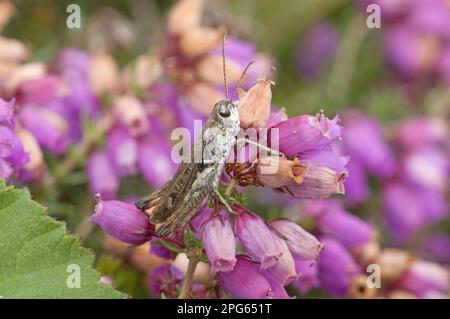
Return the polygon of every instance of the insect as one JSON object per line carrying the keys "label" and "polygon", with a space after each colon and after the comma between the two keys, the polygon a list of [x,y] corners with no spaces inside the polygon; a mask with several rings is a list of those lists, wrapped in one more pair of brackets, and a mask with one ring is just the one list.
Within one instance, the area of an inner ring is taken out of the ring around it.
{"label": "insect", "polygon": [[[161,224],[156,231],[156,235],[162,237],[166,236],[177,229],[182,227],[192,218],[201,202],[207,197],[221,203],[229,213],[233,211],[218,191],[220,176],[230,152],[236,143],[236,138],[240,130],[240,122],[237,108],[228,97],[225,70],[225,39],[223,45],[223,57],[224,79],[226,98],[216,103],[195,146],[191,152],[191,158],[202,158],[201,163],[192,162],[188,163],[181,163],[173,178],[158,190],[135,203],[136,207],[145,213],[149,208],[154,208],[148,218],[154,224]],[[249,66],[249,64],[242,74],[241,79]]]}

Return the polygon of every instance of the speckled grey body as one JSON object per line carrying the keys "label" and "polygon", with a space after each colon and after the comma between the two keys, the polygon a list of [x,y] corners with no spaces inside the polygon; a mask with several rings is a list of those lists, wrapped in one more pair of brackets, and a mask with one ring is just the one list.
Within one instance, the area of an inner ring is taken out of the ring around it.
{"label": "speckled grey body", "polygon": [[154,207],[149,216],[151,222],[156,224],[162,223],[155,233],[159,236],[166,236],[178,228],[182,227],[192,218],[201,202],[208,196],[220,196],[217,191],[220,177],[226,161],[235,142],[240,129],[240,124],[238,112],[234,104],[227,100],[222,100],[215,105],[199,139],[193,149],[192,154],[197,158],[202,157],[202,163],[182,163],[173,178],[159,190],[136,203],[137,207],[144,211]]}

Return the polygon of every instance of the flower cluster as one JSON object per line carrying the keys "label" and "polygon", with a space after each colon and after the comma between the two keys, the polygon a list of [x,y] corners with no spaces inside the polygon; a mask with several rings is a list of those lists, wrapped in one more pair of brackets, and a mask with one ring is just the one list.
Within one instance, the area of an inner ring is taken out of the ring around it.
{"label": "flower cluster", "polygon": [[386,0],[359,0],[365,9],[368,4],[378,4],[381,9],[382,30],[384,34],[385,52],[387,59],[394,69],[404,78],[416,80],[423,77],[441,78],[448,82],[450,71],[450,8],[446,0],[413,0],[394,1]]}

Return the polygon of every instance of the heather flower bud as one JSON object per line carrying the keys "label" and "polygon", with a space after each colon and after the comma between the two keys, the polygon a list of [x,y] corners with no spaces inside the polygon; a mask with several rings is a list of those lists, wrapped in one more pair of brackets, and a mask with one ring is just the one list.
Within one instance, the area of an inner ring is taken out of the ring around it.
{"label": "heather flower bud", "polygon": [[197,112],[202,115],[209,115],[211,112],[215,104],[223,98],[223,95],[220,90],[209,84],[202,82],[198,82],[191,87],[185,94],[185,98],[190,107],[191,107]]}
{"label": "heather flower bud", "polygon": [[[215,85],[223,85],[223,57],[219,55],[212,54],[207,56],[200,60],[196,66],[196,72],[202,79]],[[232,60],[228,60],[226,65],[227,69],[227,80],[229,84],[237,83],[240,77],[243,70],[237,63]]]}
{"label": "heather flower bud", "polygon": [[410,266],[414,259],[411,254],[405,251],[399,249],[393,248],[384,248],[374,262],[380,266],[382,279],[387,282],[394,281],[401,277]]}
{"label": "heather flower bud", "polygon": [[393,174],[396,165],[394,156],[388,144],[385,142],[380,125],[374,120],[359,113],[355,112],[351,112],[345,115],[343,135],[345,147],[352,159],[359,162],[368,170],[373,174],[380,177],[386,177]]}
{"label": "heather flower bud", "polygon": [[336,240],[328,238],[323,238],[322,241],[325,247],[321,255],[319,263],[319,274],[321,282],[321,287],[336,296],[341,297],[346,296],[352,283],[352,278],[360,272],[359,267],[349,252]]}
{"label": "heather flower bud", "polygon": [[89,83],[91,88],[96,94],[100,96],[104,93],[113,91],[117,87],[118,79],[118,68],[115,61],[111,55],[105,52],[98,52],[92,55],[90,65],[88,76]]}
{"label": "heather flower bud", "polygon": [[9,127],[0,125],[0,178],[8,178],[15,172],[23,166],[27,161],[28,157],[24,150],[23,146],[20,140],[16,135],[15,131]]}
{"label": "heather flower bud", "polygon": [[9,1],[4,1],[0,3],[0,31],[2,31],[4,27],[9,21],[11,17],[15,11],[15,8],[13,4]]}
{"label": "heather flower bud", "polygon": [[119,186],[119,181],[117,176],[112,166],[106,153],[105,152],[97,151],[90,155],[87,164],[87,174],[90,188],[93,193],[100,193],[105,199],[110,199],[115,197]]}
{"label": "heather flower bud", "polygon": [[20,66],[14,69],[12,73],[5,80],[5,90],[9,93],[14,92],[20,84],[24,82],[29,80],[38,79],[44,76],[47,72],[47,68],[45,64],[38,62],[28,63]]}
{"label": "heather flower bud", "polygon": [[243,97],[239,99],[238,109],[240,120],[240,124],[242,128],[247,128],[252,127],[257,128],[266,126],[268,122],[271,110],[271,100],[272,98],[271,85],[275,84],[270,80],[262,76],[252,88],[246,93],[245,93]]}
{"label": "heather flower bud", "polygon": [[21,141],[25,152],[28,156],[28,160],[23,167],[23,169],[20,173],[21,179],[28,180],[40,180],[43,176],[45,168],[45,164],[42,151],[37,141],[33,135],[28,131],[20,127],[17,131],[17,136]]}
{"label": "heather flower bud", "polygon": [[413,148],[417,148],[428,145],[445,141],[449,134],[449,127],[447,122],[443,118],[420,117],[416,118],[413,118],[400,123],[395,132],[395,138],[397,143],[406,148],[412,149]]}
{"label": "heather flower bud", "polygon": [[24,44],[16,40],[3,37],[0,37],[0,60],[6,60],[15,62],[19,62],[24,61],[28,58],[29,54],[28,50]]}
{"label": "heather flower bud", "polygon": [[305,115],[298,116],[281,122],[272,127],[279,129],[279,144],[281,152],[288,156],[296,156],[303,152],[317,150],[329,145],[341,136],[341,129],[338,116],[331,120],[325,117],[323,113],[320,113],[315,116]]}
{"label": "heather flower bud", "polygon": [[148,139],[139,140],[138,149],[138,166],[146,181],[151,185],[155,187],[159,187],[166,183],[170,177],[176,172],[176,165],[170,158],[171,148],[164,140]]}
{"label": "heather flower bud", "polygon": [[124,95],[116,99],[114,103],[113,109],[116,116],[119,121],[129,128],[130,132],[133,136],[139,136],[143,135],[148,132],[149,127],[149,123],[147,117],[143,104],[136,97],[129,95]]}
{"label": "heather flower bud", "polygon": [[333,207],[320,216],[317,221],[317,226],[321,233],[327,236],[338,240],[349,248],[356,248],[367,244],[375,239],[375,232],[372,226],[356,216],[349,213],[339,207]]}
{"label": "heather flower bud", "polygon": [[20,111],[19,116],[22,126],[32,133],[42,147],[56,154],[60,154],[65,151],[69,144],[68,136],[67,135],[69,128],[68,122],[61,116],[57,113],[47,109],[31,106],[27,106]]}
{"label": "heather flower bud", "polygon": [[305,163],[306,167],[306,171],[303,175],[303,182],[300,184],[293,184],[276,189],[277,192],[285,193],[297,198],[308,198],[312,199],[317,198],[327,198],[334,194],[344,194],[345,192],[344,181],[347,173],[339,173],[327,167],[318,166],[313,163]]}
{"label": "heather flower bud", "polygon": [[239,212],[239,214],[236,219],[236,224],[235,224],[237,236],[246,249],[250,256],[261,263],[261,269],[266,269],[275,265],[281,256],[282,255],[282,251],[280,247],[276,242],[272,233],[263,219],[240,206],[235,206],[235,210]]}
{"label": "heather flower bud", "polygon": [[218,215],[208,220],[203,224],[202,239],[206,253],[211,264],[211,273],[222,272],[227,272],[232,271],[236,263],[236,242],[232,227],[228,219]]}
{"label": "heather flower bud", "polygon": [[447,268],[435,263],[424,261],[415,261],[412,265],[399,281],[398,286],[408,291],[413,293],[419,297],[424,297],[429,293],[443,293],[448,295],[450,287],[450,274]]}
{"label": "heather flower bud", "polygon": [[[303,181],[303,175],[306,171],[306,167],[300,164],[299,159],[290,160],[286,158],[277,156],[268,156],[261,158],[257,165],[257,177],[259,183],[266,187],[277,188],[296,183],[301,184]],[[269,172],[271,173],[264,173]]]}
{"label": "heather flower bud", "polygon": [[[179,42],[179,46],[182,53],[186,56],[190,58],[196,57],[205,54],[209,52],[214,48],[221,42],[223,35],[223,31],[211,28],[201,27],[197,27],[181,35]],[[228,70],[228,64],[227,66],[227,72]]]}
{"label": "heather flower bud", "polygon": [[256,299],[269,298],[272,296],[271,287],[267,279],[259,272],[256,264],[239,254],[236,258],[236,264],[231,272],[219,272],[218,275],[219,280],[223,288],[230,293],[236,298],[249,299]]}
{"label": "heather flower bud", "polygon": [[123,176],[130,175],[135,173],[137,169],[138,153],[138,146],[137,141],[130,136],[127,131],[119,127],[115,127],[108,133],[107,140],[107,151],[110,158],[119,176]]}
{"label": "heather flower bud", "polygon": [[95,214],[90,217],[90,220],[96,224],[104,231],[110,235],[126,243],[134,245],[139,245],[144,243],[150,239],[154,231],[154,227],[148,220],[146,216],[133,205],[123,202],[114,200],[108,201],[102,201],[100,195],[96,195],[97,203],[95,207]]}
{"label": "heather flower bud", "polygon": [[15,123],[14,108],[15,101],[13,100],[7,102],[2,99],[0,99],[0,125],[4,125],[12,129],[15,127]]}
{"label": "heather flower bud", "polygon": [[201,21],[204,2],[203,0],[183,0],[178,2],[175,6],[173,6],[168,15],[167,22],[167,26],[169,33],[175,35],[179,35],[183,33],[189,32],[196,27],[200,25]]}
{"label": "heather flower bud", "polygon": [[306,231],[295,223],[285,219],[278,219],[270,222],[270,224],[284,239],[290,251],[294,257],[303,260],[319,260],[319,255],[323,247],[323,245],[318,241],[316,237]]}
{"label": "heather flower bud", "polygon": [[33,103],[44,106],[52,102],[61,98],[68,93],[67,88],[63,82],[59,77],[52,75],[47,75],[38,79],[33,79],[22,83],[18,86],[16,94],[17,100],[20,104],[29,104]]}

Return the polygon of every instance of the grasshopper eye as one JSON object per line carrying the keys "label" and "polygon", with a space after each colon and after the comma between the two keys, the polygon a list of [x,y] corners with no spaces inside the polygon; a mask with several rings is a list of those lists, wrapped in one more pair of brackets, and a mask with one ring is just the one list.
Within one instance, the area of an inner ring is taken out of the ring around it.
{"label": "grasshopper eye", "polygon": [[228,109],[227,105],[222,105],[219,109],[219,115],[224,118],[226,118],[230,116],[231,114],[230,110]]}

